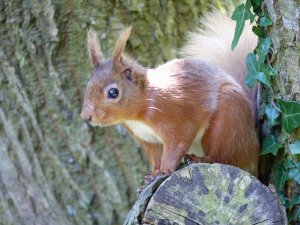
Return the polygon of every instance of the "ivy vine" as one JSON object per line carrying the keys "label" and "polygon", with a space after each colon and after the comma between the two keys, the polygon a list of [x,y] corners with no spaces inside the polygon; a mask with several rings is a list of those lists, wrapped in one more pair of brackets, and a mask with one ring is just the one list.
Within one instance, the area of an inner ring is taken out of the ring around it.
{"label": "ivy vine", "polygon": [[281,202],[286,208],[289,222],[300,222],[300,194],[290,194],[293,185],[300,185],[300,164],[299,160],[300,154],[300,106],[299,102],[293,101],[288,99],[284,96],[275,96],[273,89],[273,84],[279,77],[279,69],[271,66],[269,61],[269,57],[272,52],[272,41],[265,31],[266,27],[272,25],[272,21],[266,10],[262,9],[263,0],[248,0],[236,8],[231,18],[236,21],[236,25],[234,38],[232,42],[232,50],[236,47],[244,27],[247,20],[251,23],[256,22],[252,29],[254,33],[258,36],[258,44],[253,53],[249,53],[246,59],[246,65],[248,69],[248,73],[245,82],[251,89],[258,81],[266,88],[270,94],[267,98],[268,103],[261,107],[259,114],[266,118],[267,126],[269,130],[262,141],[262,149],[261,154],[272,154],[275,156],[282,155],[276,162],[272,172],[275,178],[274,183]]}

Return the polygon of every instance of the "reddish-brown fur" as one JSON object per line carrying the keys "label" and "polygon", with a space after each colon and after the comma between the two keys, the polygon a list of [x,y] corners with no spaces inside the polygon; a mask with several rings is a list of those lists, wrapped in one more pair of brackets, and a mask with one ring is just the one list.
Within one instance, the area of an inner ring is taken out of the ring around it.
{"label": "reddish-brown fur", "polygon": [[[161,173],[170,173],[174,171],[198,134],[199,134],[205,156],[202,161],[223,163],[238,166],[256,174],[259,144],[255,130],[254,116],[247,95],[240,84],[224,71],[215,66],[199,60],[185,59],[175,59],[154,69],[146,69],[132,60],[125,58],[122,53],[130,33],[130,27],[122,33],[116,45],[112,60],[104,60],[99,46],[95,44],[96,37],[94,33],[89,33],[89,49],[91,62],[94,67],[94,74],[87,86],[81,115],[83,119],[87,120],[93,125],[107,126],[122,123],[141,144],[145,150],[152,168],[152,176]],[[118,97],[114,99],[108,97],[109,88],[116,88],[120,91]]]}

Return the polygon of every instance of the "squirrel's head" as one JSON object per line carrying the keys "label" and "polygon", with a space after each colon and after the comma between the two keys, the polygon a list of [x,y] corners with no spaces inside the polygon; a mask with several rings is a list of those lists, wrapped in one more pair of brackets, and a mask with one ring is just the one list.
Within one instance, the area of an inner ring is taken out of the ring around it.
{"label": "squirrel's head", "polygon": [[108,126],[124,122],[126,120],[134,118],[139,112],[143,104],[141,100],[145,90],[145,75],[146,69],[141,66],[132,60],[126,59],[123,53],[126,43],[131,31],[131,26],[122,32],[115,46],[112,58],[108,60],[104,59],[95,31],[88,31],[88,48],[91,65],[94,67],[92,78],[88,82],[84,98],[83,108],[81,113],[81,117],[93,125]]}

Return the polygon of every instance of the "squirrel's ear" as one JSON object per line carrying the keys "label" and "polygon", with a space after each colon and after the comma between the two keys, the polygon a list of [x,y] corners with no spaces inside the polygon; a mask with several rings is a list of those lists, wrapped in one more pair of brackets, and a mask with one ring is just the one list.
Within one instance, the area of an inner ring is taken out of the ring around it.
{"label": "squirrel's ear", "polygon": [[144,88],[145,82],[145,78],[143,74],[141,73],[135,72],[134,73],[130,67],[126,67],[128,68],[124,69],[122,73],[125,78],[130,81],[133,82],[141,88]]}
{"label": "squirrel's ear", "polygon": [[92,30],[89,30],[88,32],[87,39],[89,56],[91,64],[94,68],[100,66],[101,62],[103,59],[103,57],[99,43],[96,32]]}
{"label": "squirrel's ear", "polygon": [[116,43],[114,50],[113,57],[113,62],[116,63],[120,63],[122,58],[122,52],[124,51],[126,44],[127,41],[130,35],[132,27],[130,26],[123,30],[117,42]]}

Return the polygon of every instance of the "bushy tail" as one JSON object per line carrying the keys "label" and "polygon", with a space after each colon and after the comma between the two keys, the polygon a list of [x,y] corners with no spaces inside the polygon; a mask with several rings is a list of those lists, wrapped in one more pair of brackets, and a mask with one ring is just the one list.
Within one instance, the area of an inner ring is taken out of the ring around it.
{"label": "bushy tail", "polygon": [[216,65],[220,67],[237,80],[242,85],[250,100],[254,111],[255,111],[256,101],[256,88],[250,89],[245,85],[244,80],[247,73],[247,69],[245,63],[245,61],[247,54],[253,51],[257,44],[257,37],[252,33],[252,28],[249,23],[246,23],[243,33],[234,51],[231,51],[231,43],[234,37],[235,23],[230,17],[216,10],[205,15],[201,20],[200,26],[197,31],[189,33],[188,36],[187,43],[180,51],[181,56],[185,58],[197,58]]}

